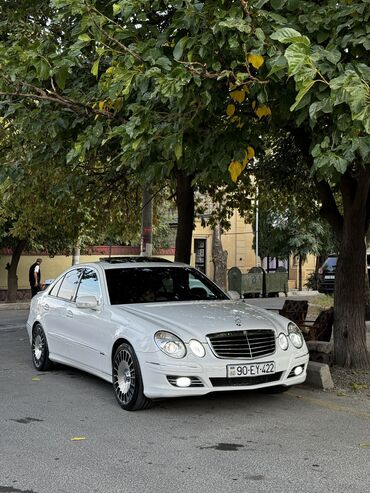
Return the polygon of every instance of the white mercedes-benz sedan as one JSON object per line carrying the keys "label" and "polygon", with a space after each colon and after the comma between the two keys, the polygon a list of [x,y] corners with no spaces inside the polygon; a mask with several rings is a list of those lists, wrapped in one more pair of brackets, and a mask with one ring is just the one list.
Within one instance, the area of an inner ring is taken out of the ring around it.
{"label": "white mercedes-benz sedan", "polygon": [[32,349],[33,364],[38,371],[46,371],[55,362],[65,364],[96,375],[113,384],[114,394],[121,407],[127,410],[136,410],[149,407],[153,399],[160,398],[201,395],[216,391],[262,389],[278,393],[304,381],[309,357],[306,345],[299,329],[293,322],[272,312],[250,306],[243,300],[234,300],[199,271],[184,264],[144,258],[111,258],[95,263],[78,265],[70,268],[62,274],[47,288],[32,299],[27,328]]}

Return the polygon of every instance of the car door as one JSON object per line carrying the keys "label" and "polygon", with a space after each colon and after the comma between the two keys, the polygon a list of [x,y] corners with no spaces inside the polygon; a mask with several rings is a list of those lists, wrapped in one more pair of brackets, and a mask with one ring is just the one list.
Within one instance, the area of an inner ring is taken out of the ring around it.
{"label": "car door", "polygon": [[98,300],[100,305],[98,309],[86,308],[79,308],[75,303],[70,307],[67,315],[71,323],[70,338],[73,345],[71,356],[88,370],[96,370],[101,371],[103,367],[102,361],[106,355],[109,347],[109,337],[106,330],[107,325],[104,321],[104,307],[102,303],[102,292],[98,274],[94,268],[86,268],[83,272],[81,277],[76,295],[76,299],[86,296],[93,296]]}
{"label": "car door", "polygon": [[45,306],[44,306],[47,334],[50,346],[50,352],[54,353],[57,357],[68,362],[73,359],[74,352],[73,347],[73,328],[72,313],[75,296],[83,270],[82,268],[76,268],[67,272],[59,285],[58,290],[53,288],[45,301]]}

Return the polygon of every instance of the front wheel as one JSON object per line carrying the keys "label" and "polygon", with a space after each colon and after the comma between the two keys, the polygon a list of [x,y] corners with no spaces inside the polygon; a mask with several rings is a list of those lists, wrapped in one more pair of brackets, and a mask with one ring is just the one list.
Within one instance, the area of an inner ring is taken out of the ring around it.
{"label": "front wheel", "polygon": [[131,411],[149,408],[153,402],[145,396],[143,392],[143,385],[139,363],[134,350],[131,345],[123,342],[117,349],[114,355],[112,365],[112,371],[113,387],[116,398],[120,406],[127,411]]}
{"label": "front wheel", "polygon": [[39,371],[46,371],[52,367],[52,363],[49,358],[49,353],[48,346],[45,334],[40,324],[38,324],[33,328],[32,339],[32,359],[34,367]]}

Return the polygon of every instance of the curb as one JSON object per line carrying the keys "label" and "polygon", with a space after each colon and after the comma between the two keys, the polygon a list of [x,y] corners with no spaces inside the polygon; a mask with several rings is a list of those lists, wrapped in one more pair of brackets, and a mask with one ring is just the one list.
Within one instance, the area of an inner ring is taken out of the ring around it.
{"label": "curb", "polygon": [[29,302],[25,302],[5,303],[1,303],[0,301],[0,311],[3,310],[29,310],[30,306],[30,302],[28,301]]}
{"label": "curb", "polygon": [[316,388],[320,388],[324,390],[329,390],[334,388],[334,384],[331,375],[329,365],[317,362],[309,361],[307,368],[307,375],[305,383],[306,384]]}

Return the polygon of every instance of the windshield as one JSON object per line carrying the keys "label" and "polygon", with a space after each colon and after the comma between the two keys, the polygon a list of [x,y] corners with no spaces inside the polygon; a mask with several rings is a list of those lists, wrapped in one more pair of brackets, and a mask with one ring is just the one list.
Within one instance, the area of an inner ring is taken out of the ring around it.
{"label": "windshield", "polygon": [[324,263],[322,267],[322,269],[326,271],[331,272],[335,271],[337,262],[337,257],[333,257],[328,257],[326,261]]}
{"label": "windshield", "polygon": [[189,267],[153,267],[110,269],[105,270],[111,305],[120,304],[178,301],[201,300],[224,300],[229,298],[222,291],[198,271]]}

